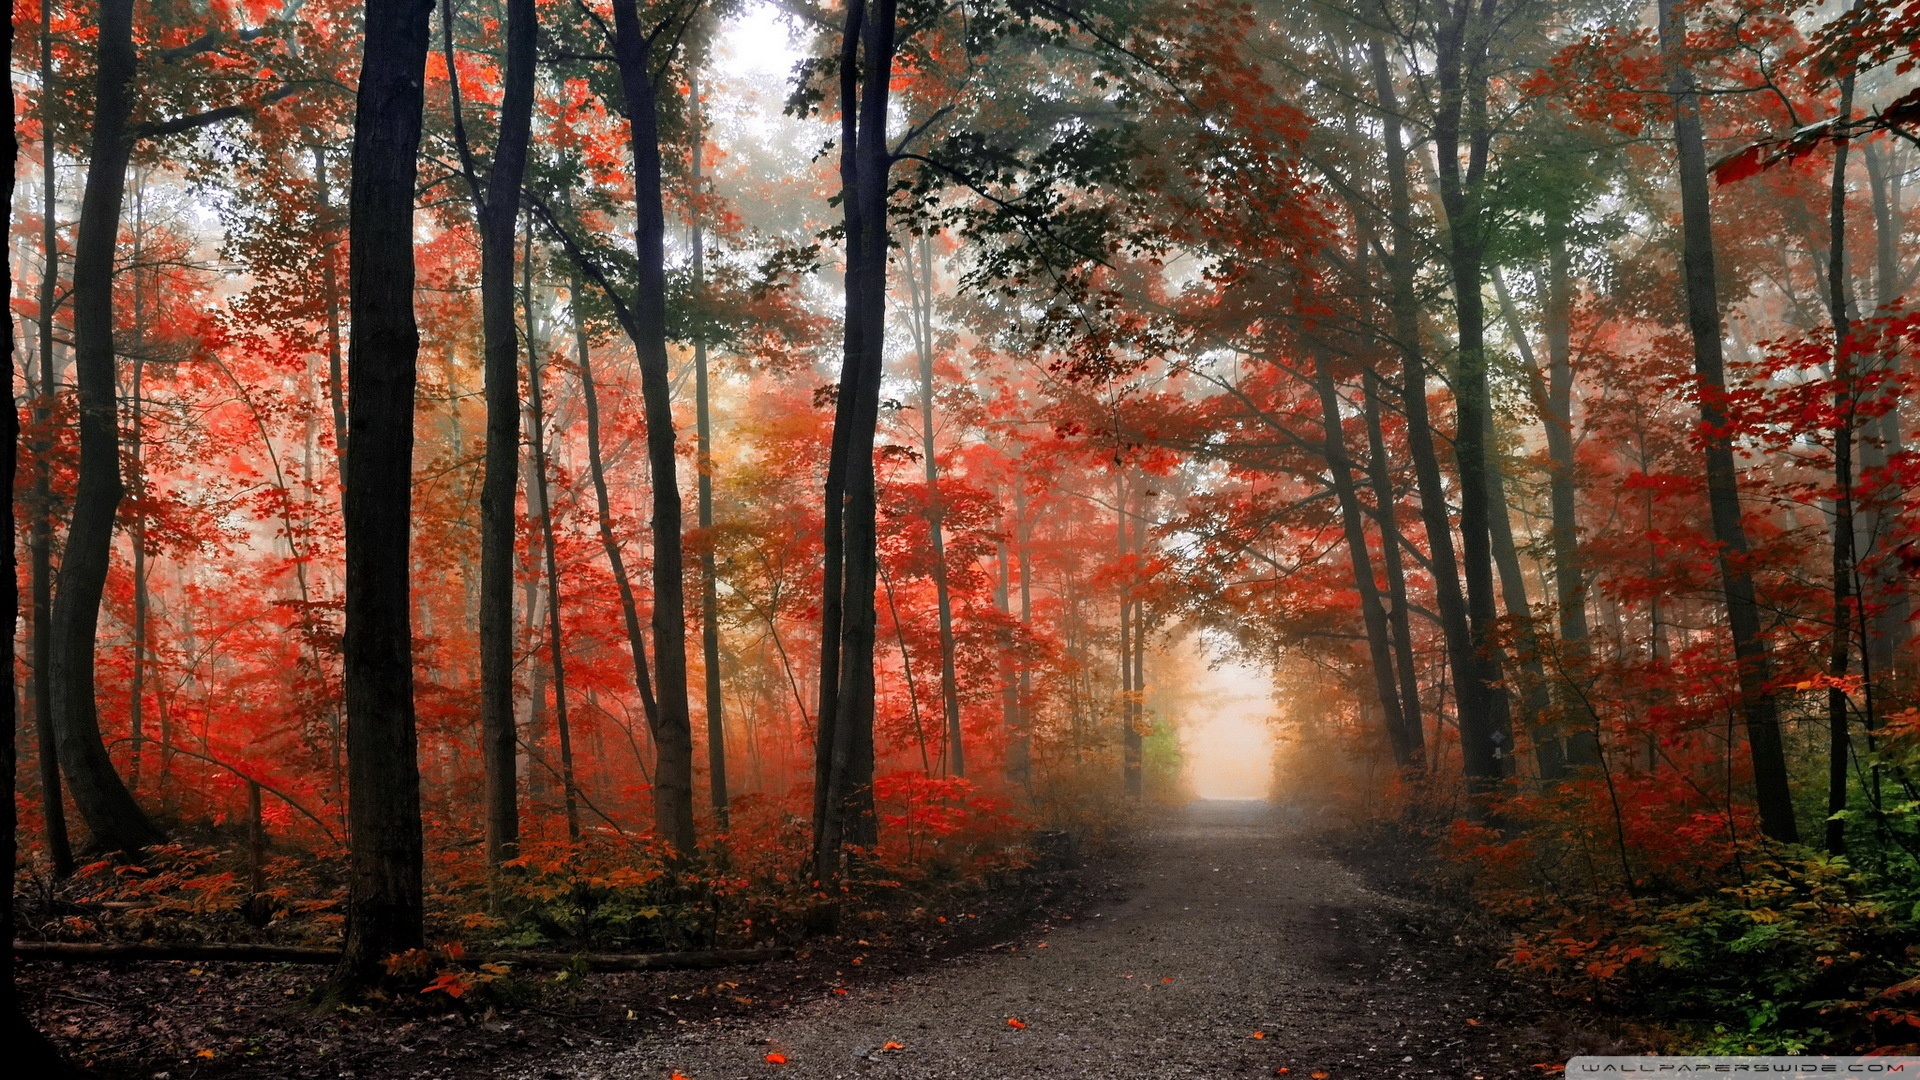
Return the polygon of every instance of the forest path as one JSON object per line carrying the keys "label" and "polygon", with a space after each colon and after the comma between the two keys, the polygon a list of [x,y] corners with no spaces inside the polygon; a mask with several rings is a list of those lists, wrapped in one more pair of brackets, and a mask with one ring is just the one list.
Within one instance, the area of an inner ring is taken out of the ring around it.
{"label": "forest path", "polygon": [[[1494,1080],[1557,1075],[1534,1064],[1562,1061],[1594,1038],[1547,1014],[1483,961],[1458,948],[1449,930],[1433,941],[1433,910],[1373,891],[1288,826],[1284,812],[1266,803],[1198,802],[1146,836],[1124,901],[1097,903],[1078,917],[1032,927],[1014,942],[772,1015],[657,1030],[624,1048],[605,1047],[503,1074],[522,1080],[667,1080],[675,1071],[692,1080],[870,1078],[995,1080],[1269,1076],[1349,1078],[1434,1077]],[[769,1052],[786,1055],[784,1066],[765,1061]]]}

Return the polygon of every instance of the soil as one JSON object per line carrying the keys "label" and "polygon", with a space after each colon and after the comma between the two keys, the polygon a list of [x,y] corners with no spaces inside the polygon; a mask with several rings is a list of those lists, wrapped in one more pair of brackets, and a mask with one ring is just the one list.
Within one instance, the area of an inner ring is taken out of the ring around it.
{"label": "soil", "polygon": [[1555,1076],[1573,1054],[1647,1052],[1647,1037],[1619,1021],[1546,996],[1502,973],[1457,910],[1375,888],[1284,811],[1262,803],[1196,803],[1085,874],[953,912],[943,937],[825,941],[791,961],[719,971],[584,976],[567,985],[546,984],[532,1002],[489,1009],[393,1009],[317,1017],[296,1005],[322,972],[266,966],[143,964],[111,969],[27,965],[22,988],[37,1021],[107,1077],[494,1078],[501,1080],[756,1080],[853,1077],[989,1080],[1283,1076],[1312,1080],[1405,1077],[1498,1080]]}

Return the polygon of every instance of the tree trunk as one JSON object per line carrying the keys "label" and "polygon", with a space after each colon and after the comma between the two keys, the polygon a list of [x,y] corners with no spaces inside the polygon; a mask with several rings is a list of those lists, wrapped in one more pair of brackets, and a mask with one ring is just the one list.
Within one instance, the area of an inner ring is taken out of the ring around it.
{"label": "tree trunk", "polygon": [[40,54],[42,149],[43,268],[40,283],[38,332],[39,378],[32,411],[33,437],[30,448],[33,482],[28,540],[32,613],[32,657],[31,690],[42,805],[50,861],[56,877],[65,878],[73,872],[74,862],[67,823],[51,702],[51,619],[53,578],[52,547],[55,509],[51,483],[52,422],[58,393],[54,357],[54,339],[59,292],[58,200],[51,104],[56,96],[51,50],[51,3],[40,4]]}
{"label": "tree trunk", "polygon": [[[562,612],[562,594],[557,562],[557,548],[548,478],[549,473],[546,446],[544,393],[531,287],[531,231],[529,227],[527,254],[522,263],[522,294],[527,317],[526,327],[528,394],[530,413],[529,441],[532,458],[531,497],[540,532],[546,582],[549,659],[554,697],[554,716],[560,761],[560,776],[569,839],[580,839],[579,799],[568,709]],[[507,730],[512,731],[512,713],[509,707]]]}
{"label": "tree trunk", "polygon": [[[1031,666],[1024,657],[1016,657],[1015,662],[1017,668],[1016,707],[1017,726],[1010,735],[1007,770],[1009,781],[1025,788],[1032,797],[1032,726],[1029,711],[1032,707]],[[1024,476],[1016,475],[1013,483],[1014,533],[1020,584],[1019,622],[1023,635],[1030,635],[1032,627],[1031,523],[1028,514]]]}
{"label": "tree trunk", "polygon": [[612,524],[613,520],[600,436],[600,415],[587,328],[580,301],[584,288],[579,267],[575,263],[570,281],[570,306],[575,337],[576,356],[586,417],[589,472],[595,495],[599,536],[614,580],[634,670],[635,683],[651,731],[658,728],[658,704],[653,691],[646,655],[644,634],[633,589]]}
{"label": "tree trunk", "polygon": [[913,333],[919,369],[923,462],[928,495],[927,519],[936,593],[941,663],[941,690],[947,752],[945,758],[951,776],[965,777],[965,763],[955,659],[955,638],[943,532],[943,518],[934,432],[933,335],[932,319],[933,283],[930,239],[923,234],[908,259],[908,279],[912,304]]}
{"label": "tree trunk", "polygon": [[1377,40],[1369,45],[1370,60],[1383,113],[1383,138],[1390,201],[1389,210],[1392,250],[1386,259],[1394,336],[1402,355],[1401,397],[1409,456],[1413,463],[1442,634],[1446,645],[1457,711],[1464,726],[1467,716],[1486,717],[1490,710],[1491,689],[1481,676],[1452,539],[1446,487],[1442,477],[1427,408],[1426,365],[1422,350],[1416,282],[1415,241],[1407,153],[1403,144],[1396,99],[1384,48]]}
{"label": "tree trunk", "polygon": [[[1841,816],[1847,809],[1850,759],[1850,696],[1841,683],[1850,668],[1855,609],[1853,583],[1857,569],[1853,458],[1856,398],[1847,287],[1848,273],[1845,244],[1847,172],[1850,143],[1843,139],[1836,143],[1830,193],[1828,282],[1829,308],[1834,334],[1834,409],[1839,419],[1834,432],[1834,510],[1831,569],[1832,620],[1828,666],[1829,782],[1825,845],[1829,854],[1840,855],[1846,852],[1846,822]],[[1855,79],[1850,73],[1841,80],[1839,116],[1850,119]]]}
{"label": "tree trunk", "polygon": [[410,525],[414,404],[419,336],[414,314],[413,217],[432,0],[368,0],[351,163],[348,406],[353,465],[343,497],[346,561],[343,667],[348,723],[350,869],[345,948],[328,992],[339,997],[379,980],[384,958],[424,945],[420,789],[413,695],[410,583]]}
{"label": "tree trunk", "polygon": [[1669,63],[1682,216],[1683,272],[1705,444],[1705,469],[1712,524],[1737,668],[1741,702],[1752,760],[1757,802],[1763,831],[1774,840],[1798,842],[1776,701],[1769,686],[1774,672],[1747,559],[1749,547],[1741,513],[1734,456],[1723,404],[1726,388],[1707,169],[1697,90],[1682,53],[1685,31],[1674,11],[1675,0],[1660,0],[1660,38]]}
{"label": "tree trunk", "polygon": [[695,843],[691,722],[688,704],[681,497],[678,484],[666,333],[664,223],[658,119],[651,65],[653,38],[643,35],[635,0],[614,0],[615,52],[627,111],[635,181],[637,277],[631,328],[640,366],[652,500],[654,606],[652,613],[658,705],[654,730],[657,758],[654,781],[655,827],[659,835],[681,853],[692,853]]}
{"label": "tree trunk", "polygon": [[[0,925],[12,932],[18,845],[16,789],[17,734],[18,730],[15,641],[19,596],[16,547],[10,541],[0,556],[0,619],[0,664],[5,670],[4,703],[0,703],[0,721],[4,722],[4,737],[0,739],[0,858],[5,864],[4,898],[0,898]],[[0,961],[0,1037],[4,1037],[15,1070],[25,1075],[61,1078],[77,1075],[45,1036],[28,1021],[16,991],[14,955],[10,949]],[[13,97],[6,103],[7,122],[4,134],[0,134],[0,155],[9,165],[0,180],[0,205],[12,207],[18,156]],[[0,475],[12,485],[19,462],[20,428],[18,411],[9,406],[0,417]],[[6,385],[14,385],[14,328],[10,316],[0,330],[0,347],[6,355]],[[13,294],[12,263],[0,267],[0,296]],[[10,538],[18,535],[17,513],[11,498],[4,509]],[[42,309],[43,355],[48,347],[44,335],[52,320]],[[1,54],[11,66],[13,41],[10,35]],[[47,17],[43,5],[41,47],[45,54]],[[46,254],[49,269],[54,264],[54,248],[49,244]],[[52,221],[53,199],[46,201],[47,220]],[[50,140],[43,150],[52,161]],[[15,6],[9,2],[10,25]],[[47,83],[41,90],[51,96]]]}
{"label": "tree trunk", "polygon": [[1386,613],[1383,607],[1364,528],[1364,521],[1353,478],[1353,466],[1346,447],[1337,389],[1331,372],[1326,370],[1323,357],[1317,357],[1313,379],[1322,412],[1325,457],[1338,504],[1355,585],[1360,598],[1377,701],[1381,709],[1388,742],[1397,767],[1406,768],[1414,765],[1414,751],[1394,674],[1394,663]]}
{"label": "tree trunk", "polygon": [[1364,373],[1365,413],[1369,445],[1369,472],[1376,504],[1376,523],[1382,535],[1383,564],[1388,586],[1387,620],[1393,647],[1404,735],[1408,746],[1410,766],[1425,768],[1425,733],[1419,689],[1419,674],[1413,649],[1406,584],[1401,547],[1404,541],[1397,524],[1395,510],[1397,502],[1386,452],[1380,412],[1381,378],[1371,367]]}
{"label": "tree trunk", "polygon": [[142,811],[113,765],[102,740],[97,710],[94,668],[99,610],[109,568],[116,512],[124,493],[121,471],[114,336],[114,265],[131,144],[128,127],[136,62],[132,31],[134,0],[101,0],[99,19],[95,100],[87,180],[75,250],[73,290],[75,367],[79,398],[80,462],[72,515],[50,614],[49,687],[58,756],[77,808],[86,821],[96,848],[128,852],[165,841],[165,836]]}
{"label": "tree trunk", "polygon": [[[1140,632],[1138,625],[1139,602],[1133,597],[1135,584],[1131,574],[1122,574],[1120,581],[1119,642],[1118,655],[1121,677],[1120,718],[1122,752],[1123,790],[1130,797],[1138,798],[1142,792],[1143,743],[1135,721],[1135,707],[1140,689],[1135,680],[1133,659],[1135,638]],[[1129,526],[1131,492],[1126,475],[1116,476],[1116,554],[1123,565],[1133,550]]]}
{"label": "tree trunk", "polygon": [[[1860,506],[1860,534],[1864,541],[1856,550],[1857,557],[1879,547],[1863,600],[1871,604],[1872,615],[1864,653],[1870,675],[1877,681],[1899,680],[1905,673],[1912,609],[1908,580],[1897,560],[1884,551],[1887,510],[1891,496],[1880,496]],[[1902,229],[1891,180],[1879,143],[1869,140],[1862,145],[1875,221],[1875,306],[1883,312],[1895,305],[1901,290],[1897,251]],[[1889,460],[1905,450],[1901,414],[1902,398],[1895,394],[1887,411],[1865,423],[1860,454],[1861,475],[1874,488],[1885,484],[1884,471]],[[1891,369],[1896,360],[1882,355],[1873,361],[1883,369]]]}
{"label": "tree trunk", "polygon": [[887,187],[891,161],[885,131],[895,49],[897,0],[857,0],[849,5],[840,54],[841,162],[842,199],[846,234],[845,315],[842,368],[825,490],[825,571],[823,583],[821,695],[816,753],[814,862],[822,880],[837,876],[845,847],[870,847],[878,838],[872,798],[874,693],[875,591],[877,581],[876,502],[873,445],[877,424],[884,341],[888,252]]}
{"label": "tree trunk", "polygon": [[[1454,299],[1458,348],[1451,382],[1458,419],[1453,443],[1460,484],[1460,527],[1472,660],[1482,694],[1479,708],[1468,708],[1463,694],[1459,720],[1464,768],[1471,784],[1485,792],[1507,772],[1511,748],[1509,699],[1502,684],[1502,660],[1492,632],[1498,616],[1493,557],[1493,516],[1506,510],[1496,500],[1493,467],[1486,446],[1491,429],[1482,287],[1484,248],[1481,205],[1491,132],[1486,116],[1485,27],[1473,17],[1474,0],[1451,0],[1436,30],[1436,73],[1439,96],[1433,125],[1441,197],[1447,214],[1447,256]],[[1463,135],[1467,157],[1463,172],[1461,157]]]}
{"label": "tree trunk", "polygon": [[[694,341],[698,483],[697,523],[704,539],[700,551],[701,581],[701,634],[708,747],[710,798],[720,832],[729,829],[729,795],[717,599],[717,572],[713,532],[713,471],[707,342],[702,335]],[[690,155],[691,177],[695,197],[692,236],[692,277],[697,298],[704,299],[704,234],[699,199],[702,195],[704,131],[700,117],[700,93],[697,81],[689,77],[689,94],[694,117]]]}
{"label": "tree trunk", "polygon": [[494,154],[484,182],[473,170],[462,118],[453,41],[454,8],[449,0],[442,15],[446,60],[451,79],[454,128],[474,205],[479,235],[486,443],[480,498],[480,590],[478,620],[481,695],[480,728],[488,867],[496,867],[516,855],[519,838],[517,756],[514,695],[514,557],[520,441],[519,350],[515,308],[515,235],[530,139],[537,28],[534,0],[507,0],[503,89]]}

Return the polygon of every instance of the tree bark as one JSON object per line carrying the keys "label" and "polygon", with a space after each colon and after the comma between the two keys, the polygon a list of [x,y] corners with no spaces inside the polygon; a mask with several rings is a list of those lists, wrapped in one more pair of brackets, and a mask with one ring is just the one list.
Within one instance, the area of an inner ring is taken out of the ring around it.
{"label": "tree bark", "polygon": [[932,555],[941,657],[941,686],[948,772],[955,777],[965,777],[966,771],[955,659],[955,640],[948,569],[944,541],[943,516],[934,433],[934,411],[932,298],[933,282],[930,239],[923,235],[907,259],[914,339],[919,369],[923,463],[928,495],[927,524]]}
{"label": "tree bark", "polygon": [[[709,394],[708,346],[703,334],[694,341],[698,483],[697,488],[697,523],[704,539],[700,549],[701,585],[701,634],[708,750],[710,801],[716,816],[717,828],[724,833],[731,827],[717,597],[717,570],[713,532],[713,464]],[[689,77],[689,94],[693,116],[690,167],[694,196],[691,269],[696,297],[704,301],[705,289],[704,232],[702,215],[704,130],[700,116],[700,92],[697,80]]]}
{"label": "tree bark", "polygon": [[343,667],[348,723],[350,870],[345,947],[328,992],[341,997],[379,980],[385,957],[423,946],[422,835],[413,689],[410,583],[410,525],[414,404],[419,336],[414,314],[413,217],[432,0],[368,0],[351,161],[348,394],[348,424],[354,458],[343,500],[346,557]]}
{"label": "tree bark", "polygon": [[[1493,515],[1506,512],[1495,500],[1495,486],[1486,446],[1491,429],[1482,287],[1485,242],[1481,204],[1492,133],[1486,117],[1486,20],[1473,17],[1477,0],[1453,0],[1443,8],[1435,39],[1436,81],[1439,93],[1433,129],[1442,202],[1447,213],[1447,256],[1453,292],[1458,346],[1452,381],[1457,420],[1453,443],[1460,484],[1461,553],[1473,665],[1481,693],[1477,708],[1468,708],[1463,695],[1459,720],[1464,768],[1471,784],[1484,792],[1507,773],[1511,746],[1510,704],[1502,680],[1502,656],[1492,633],[1499,614],[1494,580]],[[1467,159],[1463,170],[1461,158],[1463,135]]]}
{"label": "tree bark", "polygon": [[[1831,568],[1832,622],[1828,663],[1829,780],[1825,846],[1830,855],[1845,854],[1847,842],[1844,814],[1848,805],[1851,697],[1841,682],[1850,668],[1855,610],[1853,584],[1857,568],[1853,454],[1857,400],[1851,344],[1851,317],[1847,292],[1848,270],[1845,243],[1847,171],[1850,141],[1843,139],[1836,143],[1830,193],[1828,273],[1829,309],[1834,335],[1834,406],[1838,421],[1833,433],[1835,486]],[[1851,117],[1855,79],[1850,73],[1841,79],[1839,117]]]}
{"label": "tree bark", "polygon": [[1368,47],[1382,113],[1392,249],[1386,259],[1394,336],[1402,355],[1401,397],[1409,456],[1413,462],[1422,521],[1428,542],[1428,558],[1457,709],[1463,724],[1468,716],[1485,717],[1490,709],[1490,690],[1480,673],[1452,538],[1446,487],[1442,477],[1427,408],[1426,362],[1423,355],[1416,280],[1416,249],[1408,164],[1395,93],[1383,45],[1374,40]]}
{"label": "tree bark", "polygon": [[1388,586],[1386,615],[1392,642],[1404,735],[1412,768],[1425,768],[1425,733],[1419,689],[1419,675],[1414,654],[1401,545],[1405,542],[1397,525],[1395,510],[1397,502],[1386,452],[1380,412],[1381,378],[1371,367],[1364,374],[1364,410],[1369,442],[1369,474],[1376,505],[1376,523],[1382,535],[1382,558]]}
{"label": "tree bark", "polygon": [[1323,452],[1337,499],[1354,582],[1359,594],[1376,696],[1382,711],[1389,746],[1397,766],[1404,769],[1414,764],[1414,755],[1396,682],[1386,612],[1382,604],[1365,532],[1364,520],[1353,478],[1354,468],[1346,447],[1337,389],[1331,372],[1326,369],[1323,357],[1317,357],[1313,381],[1321,407],[1324,435]]}
{"label": "tree bark", "polygon": [[32,614],[32,658],[31,689],[39,781],[49,856],[56,877],[66,878],[74,869],[56,742],[51,699],[51,620],[53,577],[52,553],[55,509],[51,483],[52,422],[58,393],[54,353],[60,258],[57,227],[58,196],[51,105],[57,94],[51,55],[51,3],[40,4],[39,71],[41,80],[43,257],[37,331],[39,378],[32,410],[33,436],[29,451],[34,469],[28,541]]}
{"label": "tree bark", "polygon": [[[522,297],[527,316],[527,367],[530,420],[529,442],[532,458],[531,494],[540,532],[547,589],[548,648],[554,698],[554,717],[558,743],[564,810],[570,840],[580,839],[579,799],[568,709],[562,610],[562,588],[557,563],[557,547],[550,494],[545,425],[545,405],[531,286],[531,231],[529,227],[527,256],[522,262]],[[512,709],[509,701],[508,730],[512,734]]]}
{"label": "tree bark", "polygon": [[[1909,582],[1898,562],[1883,549],[1877,552],[1863,599],[1873,606],[1864,654],[1870,675],[1877,681],[1900,680],[1906,673],[1912,607]],[[1879,143],[1869,140],[1860,147],[1868,175],[1875,225],[1875,304],[1882,312],[1894,306],[1901,289],[1897,250],[1902,230],[1891,177]],[[1860,456],[1861,476],[1876,488],[1885,483],[1884,472],[1889,460],[1905,450],[1901,396],[1895,394],[1886,412],[1863,425]],[[1885,543],[1888,496],[1867,500],[1860,508],[1860,534],[1864,540],[1855,553],[1860,556]],[[1873,361],[1883,369],[1891,369],[1895,359],[1882,355]]]}
{"label": "tree bark", "polygon": [[652,501],[654,606],[652,613],[658,705],[654,731],[657,759],[654,781],[655,827],[659,835],[681,853],[692,853],[695,843],[691,722],[688,702],[681,495],[678,486],[666,332],[664,216],[656,91],[651,69],[654,40],[642,32],[635,0],[614,0],[615,54],[628,116],[635,183],[637,276],[631,332],[640,364]]}
{"label": "tree bark", "polygon": [[[519,838],[517,758],[514,693],[514,554],[520,442],[519,350],[515,304],[515,235],[531,132],[537,22],[534,0],[506,0],[504,85],[493,157],[484,180],[474,170],[464,131],[453,42],[454,8],[449,0],[442,16],[456,135],[479,231],[486,443],[480,497],[480,589],[478,619],[481,695],[480,726],[488,867],[496,867],[516,855]],[[569,817],[577,833],[577,814]]]}
{"label": "tree bark", "polygon": [[[4,702],[0,702],[0,722],[4,722],[4,737],[0,737],[0,859],[5,866],[4,897],[0,897],[0,926],[13,927],[18,846],[16,784],[18,713],[15,636],[19,603],[16,547],[9,541],[0,557],[0,658],[5,673]],[[0,961],[0,1037],[4,1037],[15,1070],[27,1076],[63,1078],[79,1075],[60,1055],[49,1039],[28,1021],[16,990],[14,954],[10,950]],[[0,157],[9,164],[0,183],[0,205],[12,208],[18,157],[14,100],[10,94],[5,105],[7,126],[0,136]],[[18,466],[21,434],[18,412],[9,405],[0,418],[0,475],[12,486]],[[14,326],[10,315],[0,329],[0,351],[5,351],[6,385],[14,385]],[[13,276],[11,259],[0,267],[0,295],[12,295]],[[17,511],[13,499],[7,499],[5,510],[8,537],[18,536]],[[11,71],[13,40],[10,34],[0,53]],[[42,309],[43,356],[47,350],[44,335],[52,320]],[[47,17],[43,4],[41,47],[45,55]],[[53,199],[46,199],[47,220],[52,221]],[[54,264],[54,248],[47,246],[47,266]],[[51,140],[43,149],[52,162]],[[44,82],[41,91],[50,96],[50,87]],[[10,26],[15,6],[9,2]],[[50,381],[42,391],[51,392]]]}
{"label": "tree bark", "polygon": [[575,263],[570,281],[570,302],[575,338],[576,356],[586,417],[589,472],[595,495],[599,536],[613,577],[634,670],[635,683],[650,730],[658,729],[658,703],[654,694],[645,649],[645,640],[635,595],[612,524],[613,519],[601,440],[601,421],[588,332],[581,303],[584,287],[579,266]]}
{"label": "tree bark", "polygon": [[873,455],[882,371],[889,239],[887,197],[891,159],[885,139],[890,85],[895,54],[897,0],[857,0],[849,5],[840,54],[841,162],[842,199],[846,234],[845,315],[842,368],[825,490],[825,571],[823,583],[821,697],[816,753],[814,865],[822,880],[837,877],[846,847],[871,847],[878,838],[872,794],[877,561],[875,477]]}
{"label": "tree bark", "polygon": [[165,841],[165,834],[146,816],[117,772],[102,740],[95,696],[95,652],[100,605],[109,568],[116,512],[124,494],[121,470],[114,335],[114,265],[132,142],[129,126],[136,61],[132,29],[134,0],[102,0],[99,11],[95,100],[88,171],[75,251],[73,290],[75,371],[79,398],[80,462],[72,515],[50,612],[49,689],[57,752],[77,809],[87,824],[96,848],[128,852]]}
{"label": "tree bark", "polygon": [[1726,432],[1724,359],[1705,151],[1697,90],[1683,54],[1685,30],[1674,10],[1676,0],[1660,0],[1660,40],[1669,64],[1682,217],[1683,276],[1699,393],[1708,498],[1738,676],[1742,712],[1747,733],[1762,828],[1766,835],[1780,842],[1798,842],[1776,700],[1771,689],[1773,668],[1747,559],[1749,548],[1741,511],[1731,436]]}

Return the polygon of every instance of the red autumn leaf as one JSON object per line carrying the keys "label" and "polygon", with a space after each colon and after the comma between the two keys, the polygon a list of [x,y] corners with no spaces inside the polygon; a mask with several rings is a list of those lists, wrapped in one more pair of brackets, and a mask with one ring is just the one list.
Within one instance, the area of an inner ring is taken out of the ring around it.
{"label": "red autumn leaf", "polygon": [[783,1065],[787,1064],[788,1059],[783,1053],[775,1052],[771,1052],[765,1055],[765,1061],[770,1064],[777,1065]]}
{"label": "red autumn leaf", "polygon": [[1007,1023],[1008,1026],[1015,1029],[1025,1029],[1028,1025],[1016,1018],[1008,1018]]}

